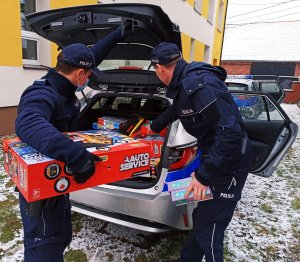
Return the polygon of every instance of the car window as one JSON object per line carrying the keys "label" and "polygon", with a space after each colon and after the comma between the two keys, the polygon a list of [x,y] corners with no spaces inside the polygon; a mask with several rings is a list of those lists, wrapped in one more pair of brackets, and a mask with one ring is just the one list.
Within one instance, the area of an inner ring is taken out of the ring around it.
{"label": "car window", "polygon": [[259,91],[260,89],[258,84],[254,82],[252,82],[251,89],[251,91]]}
{"label": "car window", "polygon": [[129,97],[116,97],[112,106],[112,109],[117,110],[134,110],[134,103],[133,98]]}
{"label": "car window", "polygon": [[278,84],[274,82],[262,82],[260,83],[262,91],[267,92],[280,92],[280,88]]}
{"label": "car window", "polygon": [[100,69],[103,70],[119,69],[126,68],[133,68],[139,69],[148,70],[149,64],[150,66],[150,61],[148,60],[104,60],[100,65]]}
{"label": "car window", "polygon": [[106,107],[109,108],[111,103],[112,103],[112,99],[108,97],[104,97],[100,99],[92,106],[92,109],[101,109]]}
{"label": "car window", "polygon": [[248,85],[240,83],[231,83],[227,82],[224,84],[226,84],[229,90],[236,91],[248,91]]}
{"label": "car window", "polygon": [[233,94],[234,101],[235,101],[238,107],[243,118],[244,119],[262,120],[265,121],[279,120],[283,120],[283,118],[279,111],[275,108],[273,104],[264,96],[254,95],[241,95]]}

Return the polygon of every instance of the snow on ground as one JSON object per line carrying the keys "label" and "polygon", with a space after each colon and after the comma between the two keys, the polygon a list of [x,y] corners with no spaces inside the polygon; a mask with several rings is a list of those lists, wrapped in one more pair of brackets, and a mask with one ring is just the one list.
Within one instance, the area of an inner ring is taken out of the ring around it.
{"label": "snow on ground", "polygon": [[[240,261],[251,262],[256,261],[293,262],[300,261],[300,133],[291,149],[281,162],[273,176],[268,179],[250,175],[245,186],[242,199],[239,203],[232,221],[225,235],[225,261]],[[138,262],[155,261],[165,261],[175,258],[179,253],[182,244],[187,235],[187,232],[170,232],[162,234],[154,234],[138,231],[77,214],[74,214],[73,220],[74,232],[73,240],[66,253],[66,261],[81,261],[97,262],[114,261],[123,262],[134,261]],[[19,227],[15,232],[13,240],[6,243],[0,243],[0,261],[9,262],[22,261],[23,249],[21,241],[22,237],[22,231]],[[13,192],[13,187],[9,180],[4,174],[3,163],[0,167],[0,204],[5,202]],[[300,126],[300,109],[295,105],[282,104],[283,108],[292,120]],[[0,148],[0,161],[3,161],[3,156]],[[16,202],[11,210],[17,207]]]}

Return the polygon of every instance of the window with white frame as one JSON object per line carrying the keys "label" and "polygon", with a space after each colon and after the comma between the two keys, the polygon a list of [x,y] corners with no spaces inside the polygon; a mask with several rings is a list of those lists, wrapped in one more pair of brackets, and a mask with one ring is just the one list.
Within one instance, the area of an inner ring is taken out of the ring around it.
{"label": "window with white frame", "polygon": [[224,17],[223,12],[224,14],[224,1],[222,0],[220,0],[219,5],[219,9],[218,20],[217,29],[221,32],[223,28],[223,23]]}
{"label": "window with white frame", "polygon": [[31,30],[25,18],[26,15],[37,11],[37,0],[20,0],[20,11],[21,18],[22,40],[22,52],[23,64],[30,65],[38,65],[40,64],[39,57],[39,36]]}
{"label": "window with white frame", "polygon": [[200,14],[202,13],[202,0],[195,0],[194,5],[194,10]]}
{"label": "window with white frame", "polygon": [[195,39],[191,38],[191,42],[190,57],[190,62],[193,61],[194,61],[195,51]]}
{"label": "window with white frame", "polygon": [[213,24],[213,20],[215,7],[215,0],[209,0],[209,6],[208,15],[208,19],[207,19],[210,24]]}
{"label": "window with white frame", "polygon": [[210,47],[207,45],[205,45],[204,50],[204,62],[209,63],[210,63],[209,56],[210,58]]}

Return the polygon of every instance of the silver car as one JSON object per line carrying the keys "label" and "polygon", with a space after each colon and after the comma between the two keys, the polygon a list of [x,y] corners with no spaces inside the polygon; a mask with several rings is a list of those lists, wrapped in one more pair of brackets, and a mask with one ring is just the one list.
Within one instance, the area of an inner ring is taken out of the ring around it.
{"label": "silver car", "polygon": [[[65,8],[37,13],[27,16],[30,25],[36,33],[62,47],[72,43],[79,42],[92,45],[120,25],[124,18],[130,18],[135,25],[135,32],[120,43],[108,54],[106,60],[99,66],[103,71],[102,81],[92,80],[90,86],[90,91],[84,93],[81,101],[80,130],[86,130],[91,129],[93,122],[97,122],[98,118],[104,116],[128,117],[134,120],[142,119],[153,120],[171,105],[172,101],[165,96],[166,88],[158,79],[153,71],[148,69],[150,53],[154,46],[163,40],[175,43],[181,48],[181,36],[178,26],[171,22],[166,13],[159,7],[154,5],[132,4],[113,4]],[[118,182],[75,192],[71,194],[71,198],[74,211],[114,223],[150,232],[163,232],[174,228],[184,230],[191,229],[192,225],[191,213],[196,203],[179,206],[174,205],[167,190],[167,182],[187,177],[200,165],[199,154],[196,139],[186,132],[179,120],[169,125],[163,144],[160,156],[148,176],[141,176]],[[250,93],[246,90],[233,92],[233,96],[255,97],[264,105],[261,109],[260,117],[253,119],[244,119],[244,125],[250,137],[255,156],[251,173],[266,177],[270,176],[295,139],[297,132],[297,127],[289,118],[272,97],[267,94]],[[270,111],[270,106],[276,110]]]}

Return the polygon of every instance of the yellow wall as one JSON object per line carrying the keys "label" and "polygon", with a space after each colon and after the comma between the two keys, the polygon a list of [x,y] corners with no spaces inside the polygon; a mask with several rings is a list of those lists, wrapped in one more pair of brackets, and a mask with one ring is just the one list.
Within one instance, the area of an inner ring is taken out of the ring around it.
{"label": "yellow wall", "polygon": [[[195,40],[194,57],[190,57],[191,49],[191,36],[181,33],[182,46],[183,52],[183,56],[186,61],[204,61],[204,55],[205,45],[199,41]],[[222,29],[220,32],[217,27],[218,23],[218,19],[215,24],[214,43],[212,47],[213,48],[211,61],[208,62],[215,65],[220,65],[220,63],[222,46],[224,34],[225,21],[224,17],[226,13],[227,4],[228,0],[224,0],[224,5],[222,17],[223,17],[223,24]],[[212,0],[207,0],[202,2],[202,6],[201,15],[207,19],[209,11],[209,1]],[[220,0],[216,1],[217,15],[217,20],[219,17],[219,12]],[[186,0],[190,5],[194,7],[194,0]]]}
{"label": "yellow wall", "polygon": [[195,40],[195,47],[194,54],[194,58],[191,59],[195,61],[201,61],[201,63],[204,59],[204,51],[205,45],[199,41],[197,40]]}
{"label": "yellow wall", "polygon": [[[97,4],[97,0],[50,0],[50,8],[53,9],[68,7],[74,6],[87,5]],[[54,67],[56,63],[56,59],[59,52],[58,50],[57,52],[57,45],[52,43],[51,46],[51,55],[52,53],[51,62],[52,66]]]}
{"label": "yellow wall", "polygon": [[202,4],[202,10],[201,15],[207,19],[208,19],[209,7],[209,1],[212,1],[210,0],[205,0],[207,1],[203,1]]}
{"label": "yellow wall", "polygon": [[192,0],[187,0],[187,1],[194,9],[194,2],[196,1]]}
{"label": "yellow wall", "polygon": [[191,37],[186,34],[185,34],[181,32],[182,49],[183,54],[183,58],[188,62],[190,61],[190,57],[191,43]]}
{"label": "yellow wall", "polygon": [[[218,20],[216,21],[215,28],[215,33],[213,49],[212,63],[215,65],[220,65],[222,47],[224,35],[225,21],[224,17],[226,13],[227,5],[228,0],[224,0],[224,5],[222,17],[223,19],[223,23],[221,31],[218,30]],[[222,0],[218,0],[217,5],[217,14],[219,14],[219,10],[220,2]],[[217,20],[219,17],[219,15],[217,15]]]}
{"label": "yellow wall", "polygon": [[22,66],[22,52],[21,29],[20,6],[20,1],[15,1],[2,0],[0,3],[0,30],[1,34],[0,49],[0,66]]}

